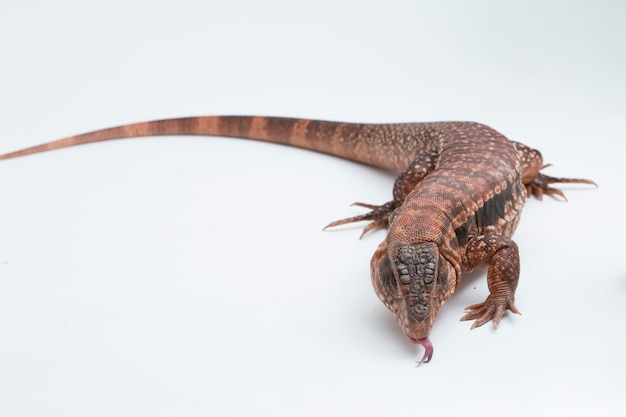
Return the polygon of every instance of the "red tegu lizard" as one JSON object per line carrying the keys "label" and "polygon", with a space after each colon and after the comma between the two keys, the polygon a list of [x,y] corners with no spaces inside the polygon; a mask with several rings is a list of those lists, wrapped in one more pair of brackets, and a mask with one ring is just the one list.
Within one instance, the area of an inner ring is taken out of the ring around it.
{"label": "red tegu lizard", "polygon": [[495,328],[507,310],[520,313],[514,303],[520,268],[518,249],[511,237],[518,224],[527,194],[541,198],[543,194],[564,196],[560,190],[550,187],[551,183],[577,183],[594,184],[591,180],[555,178],[539,173],[545,166],[538,151],[508,139],[488,126],[471,122],[454,122],[391,124],[356,124],[285,118],[233,116],[206,116],[153,121],[105,129],[66,138],[0,156],[1,160],[72,146],[115,139],[161,135],[201,135],[245,138],[295,146],[401,172],[394,185],[392,200],[382,205],[356,204],[371,209],[368,213],[330,223],[327,228],[358,221],[372,221],[362,233],[381,228],[388,228],[387,234],[371,259],[371,278],[377,296],[393,314],[409,340],[424,346],[425,352],[419,364],[430,361],[434,351],[429,336],[441,306],[458,288],[462,273],[484,267],[488,267],[487,280],[490,294],[484,302],[469,306],[462,320],[475,320],[472,329],[492,320]]}

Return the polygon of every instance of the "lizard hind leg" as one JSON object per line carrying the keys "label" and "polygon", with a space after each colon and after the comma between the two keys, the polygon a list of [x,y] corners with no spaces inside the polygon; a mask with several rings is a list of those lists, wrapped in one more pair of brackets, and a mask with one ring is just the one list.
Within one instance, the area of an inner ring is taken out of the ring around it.
{"label": "lizard hind leg", "polygon": [[[561,189],[550,187],[550,184],[561,183],[587,184],[596,186],[597,184],[592,180],[573,178],[556,178],[541,173],[537,173],[533,180],[526,184],[527,194],[531,195],[540,200],[542,199],[543,195],[560,196],[563,200],[568,201]],[[542,169],[549,166],[549,164],[542,166]]]}
{"label": "lizard hind leg", "polygon": [[421,153],[411,164],[406,170],[401,173],[394,183],[393,196],[393,200],[381,205],[375,205],[358,202],[351,204],[354,206],[358,206],[370,209],[370,212],[360,215],[335,221],[327,225],[324,229],[361,221],[372,221],[364,229],[360,237],[372,231],[389,227],[389,219],[394,210],[402,205],[406,197],[417,185],[422,180],[435,168],[439,158],[439,154],[436,150],[430,149]]}
{"label": "lizard hind leg", "polygon": [[561,190],[550,186],[550,184],[561,183],[590,184],[596,186],[596,183],[590,180],[573,178],[556,178],[541,173],[540,171],[550,166],[550,164],[544,164],[542,154],[537,150],[529,147],[518,142],[513,142],[520,156],[522,172],[522,181],[527,191],[528,196],[533,196],[541,201],[543,195],[559,196],[567,202],[567,199]]}

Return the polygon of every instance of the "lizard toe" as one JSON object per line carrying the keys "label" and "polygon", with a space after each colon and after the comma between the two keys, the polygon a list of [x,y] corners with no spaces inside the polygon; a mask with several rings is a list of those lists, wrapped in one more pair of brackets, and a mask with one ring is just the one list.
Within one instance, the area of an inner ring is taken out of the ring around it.
{"label": "lizard toe", "polygon": [[497,327],[507,310],[509,310],[516,314],[521,314],[515,305],[513,300],[505,296],[501,297],[493,296],[491,293],[484,302],[465,307],[467,312],[461,319],[461,321],[475,320],[470,329],[473,329],[481,326],[492,320],[494,328],[498,328]]}
{"label": "lizard toe", "polygon": [[[529,196],[531,195],[540,200],[542,199],[543,195],[557,196],[561,198],[565,201],[567,201],[565,194],[559,189],[551,187],[550,184],[559,183],[587,184],[597,186],[595,182],[586,179],[568,178],[556,178],[540,173],[537,174],[537,175],[530,183],[526,184],[527,192]],[[548,166],[550,165],[544,165],[542,169]]]}
{"label": "lizard toe", "polygon": [[396,204],[393,200],[382,205],[374,205],[357,202],[352,205],[368,208],[372,211],[365,214],[330,222],[324,229],[324,230],[346,224],[363,221],[372,221],[364,229],[361,235],[361,238],[368,233],[375,230],[387,228],[389,223],[389,217],[396,207]]}

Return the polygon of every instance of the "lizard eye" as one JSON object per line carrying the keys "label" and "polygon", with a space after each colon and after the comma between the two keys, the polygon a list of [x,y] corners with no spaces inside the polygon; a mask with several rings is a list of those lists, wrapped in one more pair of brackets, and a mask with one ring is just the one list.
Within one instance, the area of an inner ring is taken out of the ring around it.
{"label": "lizard eye", "polygon": [[392,264],[388,256],[384,260],[382,271],[381,269],[380,274],[381,282],[386,289],[390,292],[394,293],[398,291],[398,285]]}
{"label": "lizard eye", "polygon": [[447,286],[449,269],[447,265],[440,259],[438,263],[436,283],[438,287],[443,287]]}
{"label": "lizard eye", "polygon": [[397,288],[397,281],[393,273],[391,273],[389,282],[390,282],[392,288]]}

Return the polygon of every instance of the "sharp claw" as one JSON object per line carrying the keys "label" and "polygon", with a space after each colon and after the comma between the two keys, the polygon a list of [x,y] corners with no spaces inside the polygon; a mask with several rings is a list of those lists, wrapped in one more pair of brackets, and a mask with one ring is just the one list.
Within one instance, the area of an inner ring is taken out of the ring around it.
{"label": "sharp claw", "polygon": [[470,311],[471,312],[480,308],[485,304],[483,303],[479,303],[468,306],[463,310],[468,311]]}
{"label": "sharp claw", "polygon": [[372,220],[369,216],[369,212],[368,214],[356,216],[339,220],[331,222],[326,226],[325,226],[323,230],[325,230],[329,228],[335,227],[346,224],[351,223],[363,221]]}
{"label": "sharp claw", "polygon": [[359,202],[355,202],[351,204],[351,206],[355,206],[367,208],[371,210],[375,210],[381,207],[377,205],[375,205]]}
{"label": "sharp claw", "polygon": [[541,174],[543,179],[547,184],[560,183],[565,183],[586,184],[593,185],[597,187],[597,185],[594,181],[586,179],[572,178],[559,178],[553,177],[543,174]]}
{"label": "sharp claw", "polygon": [[386,226],[386,222],[381,220],[377,220],[377,221],[372,222],[365,227],[364,228],[361,235],[359,239],[363,238],[363,236],[364,236],[371,231],[387,227]]}
{"label": "sharp claw", "polygon": [[474,312],[470,312],[461,317],[460,321],[465,321],[474,320],[478,317],[475,317],[472,313]]}
{"label": "sharp claw", "polygon": [[493,321],[494,329],[496,329],[505,313],[507,309],[506,306],[502,305],[498,305],[495,312],[493,316]]}
{"label": "sharp claw", "polygon": [[522,315],[522,314],[516,306],[512,303],[511,304],[508,308],[509,310],[515,314]]}

